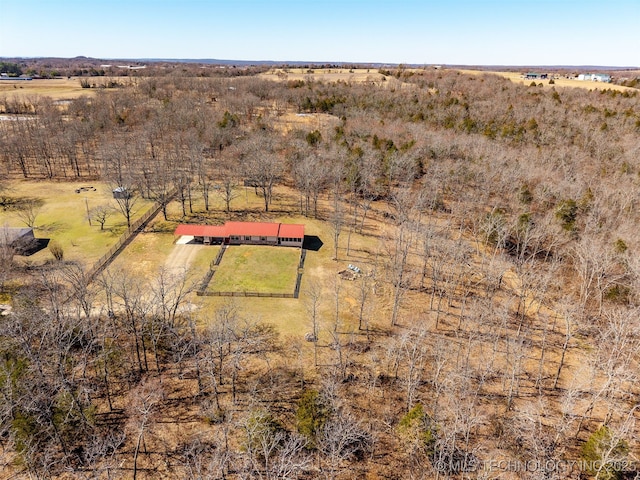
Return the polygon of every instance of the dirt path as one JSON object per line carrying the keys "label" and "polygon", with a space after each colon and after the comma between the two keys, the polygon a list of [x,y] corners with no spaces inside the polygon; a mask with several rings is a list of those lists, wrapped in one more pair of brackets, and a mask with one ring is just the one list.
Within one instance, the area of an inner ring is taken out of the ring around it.
{"label": "dirt path", "polygon": [[184,244],[176,244],[166,260],[164,266],[169,271],[186,271],[198,254],[203,248],[212,248],[204,245]]}

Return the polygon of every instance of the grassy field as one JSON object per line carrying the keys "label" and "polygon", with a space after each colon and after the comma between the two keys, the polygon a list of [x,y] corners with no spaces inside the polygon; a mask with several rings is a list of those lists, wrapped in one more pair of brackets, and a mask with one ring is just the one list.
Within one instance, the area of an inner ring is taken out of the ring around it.
{"label": "grassy field", "polygon": [[294,68],[290,69],[273,69],[257,76],[260,78],[268,80],[285,82],[294,81],[340,82],[352,84],[375,84],[378,88],[393,89],[398,89],[415,88],[413,84],[406,83],[392,76],[387,76],[380,74],[377,68],[365,69],[342,69],[338,68],[316,69],[307,69]]}
{"label": "grassy field", "polygon": [[340,81],[360,83],[365,82],[384,82],[384,75],[380,74],[376,68],[366,69],[344,69],[338,68],[308,69],[298,68],[284,69],[278,68],[259,75],[260,77],[273,80],[282,80],[289,81],[313,79],[321,81]]}
{"label": "grassy field", "polygon": [[147,279],[151,279],[163,267],[167,258],[171,253],[174,247],[174,237],[172,233],[141,232],[136,237],[129,246],[122,251],[109,267],[110,270],[115,271],[120,270],[135,273],[135,275]]}
{"label": "grassy field", "polygon": [[96,90],[82,88],[80,84],[80,79],[71,77],[73,78],[47,79],[39,79],[28,81],[18,81],[4,80],[0,82],[0,97],[24,99],[32,98],[38,96],[44,96],[49,97],[56,101],[67,100],[84,96],[93,96]]}
{"label": "grassy field", "polygon": [[[328,82],[342,81],[352,83],[375,83],[382,86],[397,88],[407,85],[393,77],[385,77],[375,69],[344,69],[335,68],[331,69],[274,69],[259,76],[263,78],[272,80],[285,81],[314,80]],[[608,83],[589,81],[582,81],[564,78],[554,79],[555,84],[550,85],[548,80],[538,81],[546,88],[555,87],[570,87],[597,90],[609,89],[621,91],[638,91],[636,89]],[[499,75],[509,79],[514,82],[529,85],[532,80],[524,80],[520,72],[509,72],[463,69],[457,69],[462,73],[475,75],[492,74]]]}
{"label": "grassy field", "polygon": [[281,114],[273,119],[273,123],[274,127],[279,129],[284,132],[290,132],[294,130],[304,130],[302,131],[316,130],[320,131],[323,135],[330,135],[331,133],[340,122],[339,118],[333,115],[320,113],[298,113],[293,111],[289,111]]}
{"label": "grassy field", "polygon": [[[579,88],[591,90],[606,90],[608,89],[620,91],[637,91],[637,89],[614,84],[591,81],[582,81],[574,79],[560,78],[554,80],[554,84],[549,84],[549,80],[540,80],[535,83],[542,83],[544,88],[561,87],[566,87]],[[515,83],[520,83],[527,86],[531,84],[532,80],[523,79],[521,73],[515,72],[481,71],[477,70],[460,70],[461,73],[478,75],[487,74],[493,74],[502,76],[510,80]]]}
{"label": "grassy field", "polygon": [[228,246],[208,288],[213,291],[232,292],[293,293],[296,279],[300,250],[295,248],[249,245]]}
{"label": "grassy field", "polygon": [[[87,205],[89,209],[102,205],[107,205],[116,208],[116,204],[107,185],[97,182],[87,183],[36,181],[23,181],[7,182],[6,196],[39,199],[43,204],[37,211],[34,232],[36,238],[45,238],[56,241],[62,246],[65,259],[77,261],[87,266],[91,265],[115,244],[126,227],[124,216],[118,212],[109,217],[103,231],[95,221],[90,226],[87,217]],[[13,210],[0,210],[0,226],[24,227],[25,225],[18,212]],[[29,257],[22,257],[24,261],[30,261],[37,264],[45,262],[53,258],[49,250],[44,249]],[[139,200],[135,205],[133,221],[150,209],[151,201]],[[76,189],[92,185],[95,189],[76,193]]]}

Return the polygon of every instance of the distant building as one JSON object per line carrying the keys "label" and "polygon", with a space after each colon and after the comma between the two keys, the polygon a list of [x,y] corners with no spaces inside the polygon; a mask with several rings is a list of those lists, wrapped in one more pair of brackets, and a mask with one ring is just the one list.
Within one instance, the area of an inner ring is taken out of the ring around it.
{"label": "distant building", "polygon": [[304,239],[304,225],[261,222],[227,222],[223,225],[205,225],[181,224],[176,229],[174,235],[179,236],[193,236],[196,243],[211,244],[222,244],[237,245],[241,244],[264,245],[273,245],[302,247]]}
{"label": "distant building", "polygon": [[611,82],[611,76],[607,74],[597,73],[588,73],[584,74],[579,74],[577,79],[581,81],[594,81],[607,83]]}
{"label": "distant building", "polygon": [[130,197],[130,194],[126,187],[121,187],[121,186],[116,188],[112,191],[114,200],[115,199],[125,199]]}
{"label": "distant building", "polygon": [[6,73],[2,73],[1,75],[0,73],[0,80],[24,81],[31,81],[32,77],[24,75],[18,76],[20,77],[10,76]]}
{"label": "distant building", "polygon": [[117,68],[131,70],[137,70],[146,69],[146,65],[144,66],[140,66],[122,65],[118,65]]}
{"label": "distant building", "polygon": [[545,79],[549,78],[547,73],[543,73],[529,72],[524,75],[524,79],[537,80]]}

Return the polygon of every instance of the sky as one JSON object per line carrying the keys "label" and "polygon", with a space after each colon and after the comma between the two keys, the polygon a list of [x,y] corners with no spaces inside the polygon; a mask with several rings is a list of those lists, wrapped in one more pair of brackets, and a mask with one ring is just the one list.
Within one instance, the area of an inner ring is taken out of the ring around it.
{"label": "sky", "polygon": [[457,65],[567,65],[640,66],[640,0],[266,0],[0,0],[0,57],[65,57],[84,56],[105,59],[217,59],[228,60],[430,64]]}

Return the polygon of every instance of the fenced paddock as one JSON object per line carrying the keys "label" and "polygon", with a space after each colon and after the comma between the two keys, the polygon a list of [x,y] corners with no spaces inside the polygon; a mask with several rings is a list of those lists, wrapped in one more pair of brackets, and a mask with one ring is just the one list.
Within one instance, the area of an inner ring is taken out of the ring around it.
{"label": "fenced paddock", "polygon": [[203,292],[198,292],[198,295],[203,296],[209,296],[232,297],[254,297],[277,298],[298,298],[298,295],[295,293],[274,293],[252,292],[245,291],[239,292],[232,292],[210,291],[205,291]]}
{"label": "fenced paddock", "polygon": [[209,270],[204,277],[197,292],[198,296],[258,297],[275,298],[298,298],[306,250],[298,248],[246,245],[224,247],[211,265]]}

